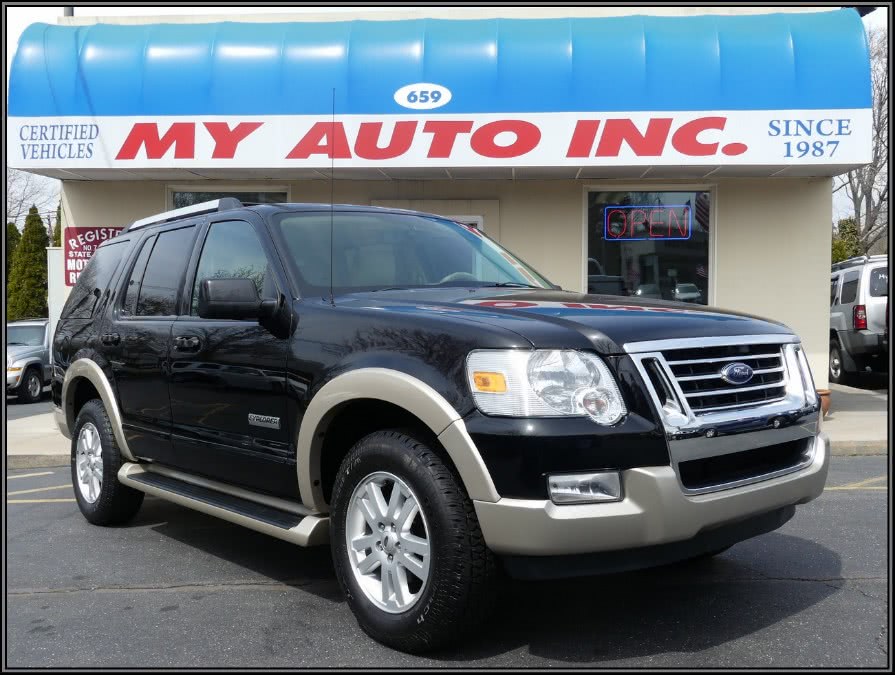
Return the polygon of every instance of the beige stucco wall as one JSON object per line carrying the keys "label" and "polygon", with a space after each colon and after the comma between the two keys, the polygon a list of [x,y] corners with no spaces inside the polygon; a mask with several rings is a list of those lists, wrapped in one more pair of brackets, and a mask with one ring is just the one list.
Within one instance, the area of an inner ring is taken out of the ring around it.
{"label": "beige stucco wall", "polygon": [[[828,302],[827,298],[832,210],[830,178],[737,179],[708,184],[679,181],[635,184],[639,190],[670,186],[709,189],[713,191],[712,258],[710,262],[710,304],[781,320],[802,337],[819,387],[827,387]],[[565,289],[584,289],[584,224],[585,192],[590,182],[569,180],[518,181],[502,180],[406,181],[354,181],[336,181],[334,193],[336,203],[386,204],[456,215],[483,215],[485,231]],[[67,225],[120,225],[168,209],[165,182],[98,181],[94,182],[63,182],[63,206]],[[288,183],[292,201],[329,202],[331,186],[326,180]],[[226,189],[234,184],[207,180],[196,185],[198,190]],[[631,182],[603,182],[598,186],[622,189]],[[239,188],[266,184],[240,181]]]}

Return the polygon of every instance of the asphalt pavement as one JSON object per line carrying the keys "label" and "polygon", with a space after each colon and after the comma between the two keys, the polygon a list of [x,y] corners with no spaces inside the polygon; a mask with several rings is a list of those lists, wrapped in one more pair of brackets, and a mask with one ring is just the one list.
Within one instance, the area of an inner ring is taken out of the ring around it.
{"label": "asphalt pavement", "polygon": [[6,420],[13,420],[20,419],[35,415],[52,413],[52,399],[50,389],[46,388],[43,393],[41,399],[37,402],[28,404],[19,402],[17,397],[6,397]]}
{"label": "asphalt pavement", "polygon": [[44,667],[435,667],[762,667],[884,667],[888,666],[887,456],[833,457],[827,491],[817,500],[798,508],[796,516],[780,530],[739,544],[713,560],[684,563],[646,571],[557,582],[508,582],[493,620],[462,644],[421,658],[382,647],[362,633],[338,590],[327,548],[304,549],[157,499],[147,498],[137,518],[126,527],[102,528],[88,525],[75,505],[67,468],[18,470],[7,474],[7,668]]}

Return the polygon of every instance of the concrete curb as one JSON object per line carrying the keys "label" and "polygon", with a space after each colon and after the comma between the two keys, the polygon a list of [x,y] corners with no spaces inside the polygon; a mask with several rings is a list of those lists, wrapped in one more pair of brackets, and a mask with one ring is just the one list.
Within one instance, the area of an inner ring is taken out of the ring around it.
{"label": "concrete curb", "polygon": [[[6,462],[7,469],[41,468],[64,467],[69,465],[70,461],[69,455],[52,454],[23,454],[19,455],[7,455]],[[833,441],[832,446],[832,456],[879,456],[888,454],[888,441]]]}
{"label": "concrete curb", "polygon": [[69,455],[24,454],[22,455],[7,455],[6,460],[6,469],[12,469],[41,468],[64,467],[69,466],[70,462]]}
{"label": "concrete curb", "polygon": [[888,441],[832,441],[832,456],[847,456],[888,455]]}

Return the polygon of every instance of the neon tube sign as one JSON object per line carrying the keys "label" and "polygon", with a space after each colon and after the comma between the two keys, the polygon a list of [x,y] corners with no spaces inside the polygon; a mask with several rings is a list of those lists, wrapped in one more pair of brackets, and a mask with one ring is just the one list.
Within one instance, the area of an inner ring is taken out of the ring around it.
{"label": "neon tube sign", "polygon": [[636,206],[608,205],[604,208],[604,240],[609,241],[672,240],[689,240],[692,235],[692,210],[690,205],[666,205],[660,206],[650,205]]}

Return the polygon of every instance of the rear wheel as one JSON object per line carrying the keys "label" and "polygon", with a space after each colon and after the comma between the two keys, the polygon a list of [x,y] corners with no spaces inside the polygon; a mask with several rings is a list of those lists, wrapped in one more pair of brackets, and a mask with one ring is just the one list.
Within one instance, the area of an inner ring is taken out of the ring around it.
{"label": "rear wheel", "polygon": [[493,605],[497,570],[494,557],[485,544],[471,502],[457,476],[429,446],[407,433],[393,430],[374,432],[357,443],[343,461],[333,487],[331,545],[338,580],[362,629],[378,641],[402,651],[421,652],[447,644],[481,623]]}
{"label": "rear wheel", "polygon": [[40,399],[43,391],[43,384],[41,375],[38,369],[34,367],[29,367],[25,373],[16,393],[19,402],[24,403],[34,403]]}
{"label": "rear wheel", "polygon": [[143,501],[144,493],[124,485],[118,481],[117,474],[123,462],[108,416],[100,399],[93,399],[86,403],[79,411],[72,436],[71,457],[71,474],[76,499],[81,512],[89,522],[98,525],[112,525],[126,522],[136,515]]}
{"label": "rear wheel", "polygon": [[852,379],[850,374],[845,369],[843,363],[841,347],[837,341],[831,341],[830,345],[829,360],[829,378],[831,382],[839,384],[846,384]]}

